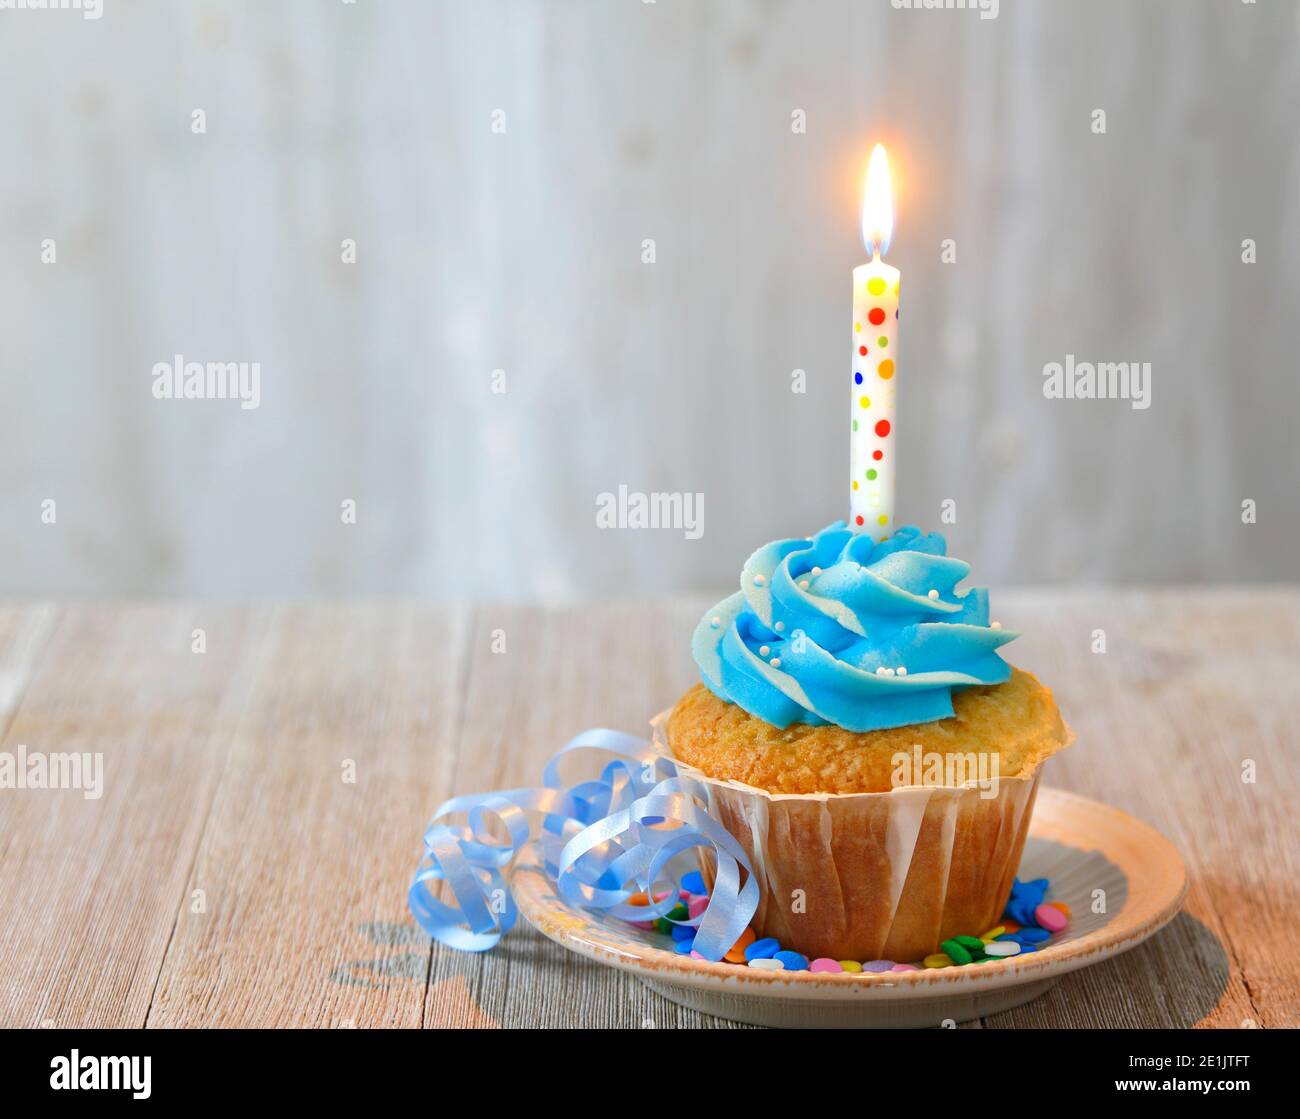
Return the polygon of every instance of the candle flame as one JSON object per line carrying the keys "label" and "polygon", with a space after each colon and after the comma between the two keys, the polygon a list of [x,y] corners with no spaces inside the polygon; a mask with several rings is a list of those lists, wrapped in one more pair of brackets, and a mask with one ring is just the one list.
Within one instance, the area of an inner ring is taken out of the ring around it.
{"label": "candle flame", "polygon": [[874,255],[883,256],[888,250],[892,238],[893,226],[893,210],[888,165],[885,150],[881,144],[876,144],[870,158],[864,190],[861,222],[864,245]]}

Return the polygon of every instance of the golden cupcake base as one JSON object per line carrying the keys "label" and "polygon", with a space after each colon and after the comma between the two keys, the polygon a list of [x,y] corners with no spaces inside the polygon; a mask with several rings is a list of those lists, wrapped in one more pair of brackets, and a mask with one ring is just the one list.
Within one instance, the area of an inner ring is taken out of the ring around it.
{"label": "golden cupcake base", "polygon": [[[1012,693],[983,704],[977,717],[946,728],[944,742],[936,744],[933,723],[850,737],[838,728],[801,728],[784,774],[833,774],[831,784],[849,781],[883,783],[886,788],[863,792],[773,791],[725,775],[737,763],[753,773],[755,762],[783,732],[708,694],[708,703],[693,688],[673,712],[654,720],[656,743],[681,769],[707,789],[709,811],[743,847],[760,882],[761,901],[752,923],[756,933],[813,958],[916,961],[937,950],[943,940],[955,935],[978,935],[997,924],[1020,862],[1044,760],[1072,739],[1047,690],[1026,673],[1016,672]],[[945,753],[999,758],[997,778],[985,784],[939,785],[919,783],[891,788],[898,752]],[[728,708],[722,732],[698,719],[715,704]],[[730,724],[734,712],[749,722],[754,740],[747,746]],[[1038,713],[1017,728],[1003,713],[1028,708]],[[721,767],[723,774],[704,771],[699,761]],[[770,775],[781,758],[761,763]],[[769,778],[779,787],[791,782],[777,775]]]}

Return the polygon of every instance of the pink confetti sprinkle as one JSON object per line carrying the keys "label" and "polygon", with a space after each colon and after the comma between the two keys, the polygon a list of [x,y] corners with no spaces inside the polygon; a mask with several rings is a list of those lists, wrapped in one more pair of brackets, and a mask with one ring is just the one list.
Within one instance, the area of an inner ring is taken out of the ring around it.
{"label": "pink confetti sprinkle", "polygon": [[1040,904],[1034,911],[1034,918],[1041,927],[1054,933],[1061,931],[1067,927],[1069,922],[1062,911],[1054,906],[1046,904]]}

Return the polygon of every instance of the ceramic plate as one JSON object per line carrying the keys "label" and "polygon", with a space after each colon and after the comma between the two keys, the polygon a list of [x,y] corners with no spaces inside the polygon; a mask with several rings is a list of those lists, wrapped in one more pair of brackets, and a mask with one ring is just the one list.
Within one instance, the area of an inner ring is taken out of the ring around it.
{"label": "ceramic plate", "polygon": [[[884,974],[783,973],[694,959],[673,953],[668,937],[635,929],[621,920],[569,906],[556,895],[547,876],[534,861],[521,864],[513,889],[523,915],[542,933],[580,955],[637,974],[652,990],[679,1004],[722,1017],[761,1025],[879,1027],[938,1026],[947,1020],[962,1021],[1009,1009],[1035,998],[1066,973],[1119,954],[1151,936],[1177,914],[1186,891],[1186,875],[1179,853],[1158,831],[1119,810],[1070,793],[1043,787],[1039,792],[1020,870],[1021,879],[1050,878],[1052,899],[1066,901],[1073,912],[1070,927],[1037,952],[981,965]],[[1095,913],[1094,898],[1105,897],[1104,913]]]}

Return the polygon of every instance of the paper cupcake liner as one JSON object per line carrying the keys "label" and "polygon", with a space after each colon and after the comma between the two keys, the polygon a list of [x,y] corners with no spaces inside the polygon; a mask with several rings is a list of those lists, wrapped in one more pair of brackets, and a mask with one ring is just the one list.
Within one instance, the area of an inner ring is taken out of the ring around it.
{"label": "paper cupcake liner", "polygon": [[[673,756],[666,739],[667,711],[653,721],[655,743],[684,774],[700,782],[708,792],[710,813],[744,848],[759,879],[762,898],[751,925],[760,937],[771,937],[811,958],[914,961],[936,951],[943,940],[959,934],[977,935],[996,925],[1016,874],[1027,834],[1042,764],[1029,774],[998,779],[995,796],[983,795],[979,787],[925,786],[862,794],[779,794],[734,781],[713,779]],[[713,867],[701,868],[711,886]]]}

